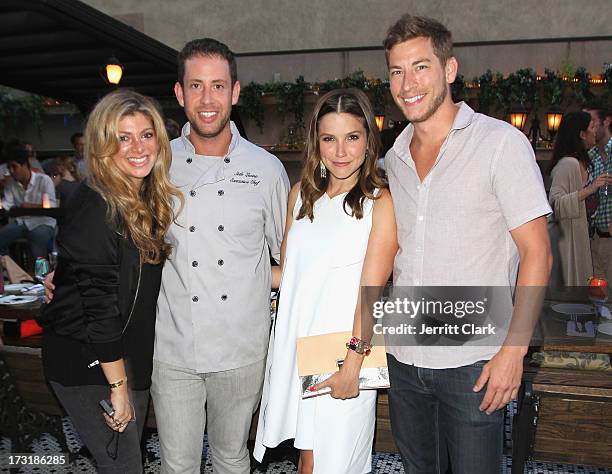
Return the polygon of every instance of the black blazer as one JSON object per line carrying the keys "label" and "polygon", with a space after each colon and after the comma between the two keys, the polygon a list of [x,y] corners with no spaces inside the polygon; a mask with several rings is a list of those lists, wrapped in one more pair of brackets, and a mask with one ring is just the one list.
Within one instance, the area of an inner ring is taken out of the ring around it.
{"label": "black blazer", "polygon": [[[38,319],[44,329],[43,348],[46,369],[51,367],[49,379],[66,383],[58,377],[52,377],[58,372],[61,360],[72,362],[69,352],[73,351],[74,357],[84,359],[77,367],[83,368],[93,361],[112,362],[128,355],[128,363],[135,368],[144,365],[144,378],[150,380],[150,368],[152,357],[155,322],[155,306],[161,278],[161,265],[141,265],[138,251],[131,240],[123,237],[118,230],[118,226],[109,224],[106,203],[98,193],[83,183],[75,193],[69,205],[69,210],[60,223],[57,240],[58,252],[58,263],[53,280],[55,291],[53,299],[44,309]],[[93,371],[87,371],[87,376],[71,376],[75,384],[92,382],[89,375]],[[127,335],[132,335],[129,342],[131,347],[124,347]],[[60,341],[73,347],[64,349]],[[53,347],[54,351],[44,351],[45,347]]]}

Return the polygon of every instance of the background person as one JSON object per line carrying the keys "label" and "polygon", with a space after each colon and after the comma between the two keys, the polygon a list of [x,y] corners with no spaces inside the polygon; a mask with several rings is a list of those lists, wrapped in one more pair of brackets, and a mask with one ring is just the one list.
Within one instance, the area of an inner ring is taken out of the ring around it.
{"label": "background person", "polygon": [[[43,363],[45,375],[85,444],[96,460],[98,471],[102,473],[142,473],[140,439],[147,411],[151,377],[156,304],[161,278],[161,266],[172,249],[166,240],[166,231],[175,217],[172,200],[181,200],[180,193],[169,183],[170,150],[162,118],[150,99],[132,91],[118,89],[101,99],[90,114],[86,129],[87,156],[90,172],[88,180],[80,186],[75,196],[80,205],[71,207],[62,224],[58,237],[58,264],[53,280],[55,296],[46,307],[39,321],[43,327]],[[109,399],[114,411],[113,417],[103,416],[99,401]]]}
{"label": "background person", "polygon": [[60,206],[65,206],[68,201],[78,188],[81,177],[75,162],[71,157],[64,156],[45,161],[43,166],[47,174],[51,177],[56,188],[56,194]]}
{"label": "background person", "polygon": [[[41,208],[44,194],[49,199],[50,207],[56,207],[55,189],[52,181],[46,174],[36,172],[31,169],[28,150],[22,145],[17,144],[7,148],[6,157],[8,169],[12,179],[6,181],[2,206],[7,211],[14,207],[31,208]],[[40,216],[23,216],[16,218],[0,229],[0,253],[7,255],[9,245],[19,238],[28,238],[33,258],[43,257],[47,258],[49,245],[54,235],[56,223],[55,218]]]}
{"label": "background person", "polygon": [[[594,276],[610,280],[612,276],[612,240],[610,230],[612,223],[612,188],[604,186],[599,188],[597,196],[598,203],[594,219],[591,243]],[[603,174],[612,174],[612,116],[612,111],[601,107],[585,108],[597,126],[596,139],[596,145],[587,150],[590,160],[588,169],[590,183]]]}
{"label": "background person", "polygon": [[87,162],[85,158],[85,138],[82,132],[77,132],[72,135],[70,139],[72,146],[74,150],[74,158],[81,177],[85,178],[88,174],[88,169]]}
{"label": "background person", "polygon": [[28,158],[30,165],[31,169],[36,172],[43,172],[43,168],[37,157],[36,151],[33,146],[30,142],[22,142],[23,145],[28,153]]}
{"label": "background person", "polygon": [[550,173],[552,178],[549,200],[554,212],[554,222],[558,228],[554,234],[557,238],[559,261],[555,263],[555,269],[561,277],[560,284],[567,286],[586,286],[593,275],[593,268],[585,199],[596,192],[601,186],[612,183],[612,177],[601,174],[588,185],[589,178],[587,170],[591,161],[586,150],[595,145],[597,128],[595,122],[587,112],[571,112],[563,116],[554,144]]}

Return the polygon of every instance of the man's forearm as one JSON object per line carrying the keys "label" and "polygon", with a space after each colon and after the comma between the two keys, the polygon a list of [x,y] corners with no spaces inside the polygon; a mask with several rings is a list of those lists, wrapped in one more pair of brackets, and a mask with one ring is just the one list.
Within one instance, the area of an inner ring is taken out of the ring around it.
{"label": "man's forearm", "polygon": [[522,255],[516,287],[513,312],[504,346],[515,347],[526,353],[532,335],[540,316],[552,265],[552,257],[549,247],[540,249],[530,249]]}

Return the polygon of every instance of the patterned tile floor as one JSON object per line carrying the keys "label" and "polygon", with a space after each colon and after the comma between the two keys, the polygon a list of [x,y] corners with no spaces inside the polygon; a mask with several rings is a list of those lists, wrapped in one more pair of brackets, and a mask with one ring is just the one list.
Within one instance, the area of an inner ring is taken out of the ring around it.
{"label": "patterned tile floor", "polygon": [[[603,468],[571,465],[538,463],[529,463],[524,473],[543,474],[612,474],[612,470]],[[49,467],[43,468],[23,468],[19,472],[25,474],[35,473],[40,474],[55,473],[59,474],[76,473],[95,473],[96,471],[92,464],[88,459],[80,457],[69,467],[53,469]],[[373,457],[374,474],[399,474],[404,472],[398,455],[386,453],[376,453]],[[145,465],[145,473],[160,473],[159,456],[159,445],[156,431],[147,438],[147,448],[156,458]],[[33,451],[40,454],[47,453],[58,453],[59,445],[55,439],[49,435],[44,435],[34,443]],[[271,463],[265,471],[256,470],[256,474],[284,474],[295,473],[296,469],[290,461],[280,461]],[[74,453],[80,449],[81,443],[69,419],[65,418],[63,423],[69,449]],[[212,473],[212,467],[209,456],[207,456],[208,448],[206,441],[205,443],[201,473]],[[505,457],[498,473],[503,474],[511,474],[511,457]],[[1,437],[0,442],[0,454],[6,454],[11,452],[10,440]],[[0,470],[0,472],[9,472]]]}

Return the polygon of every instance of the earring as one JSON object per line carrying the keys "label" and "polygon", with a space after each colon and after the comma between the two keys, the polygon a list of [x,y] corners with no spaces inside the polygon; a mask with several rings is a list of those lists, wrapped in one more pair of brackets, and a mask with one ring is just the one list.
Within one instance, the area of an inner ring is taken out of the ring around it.
{"label": "earring", "polygon": [[368,150],[366,148],[365,155],[365,160],[368,160],[369,156]]}
{"label": "earring", "polygon": [[323,179],[325,179],[327,175],[326,168],[323,162],[321,160],[320,162],[320,177]]}

